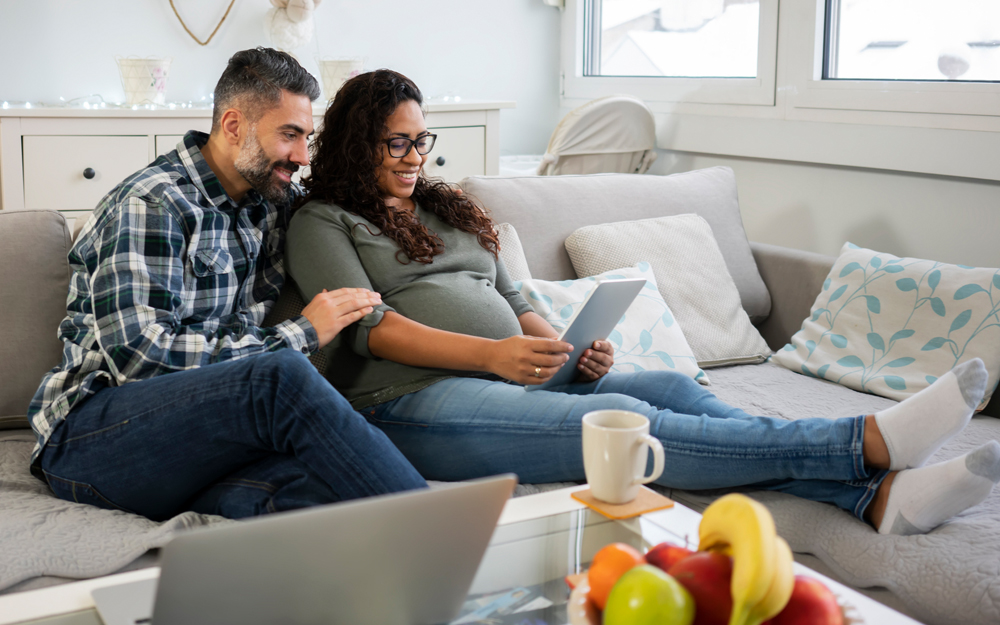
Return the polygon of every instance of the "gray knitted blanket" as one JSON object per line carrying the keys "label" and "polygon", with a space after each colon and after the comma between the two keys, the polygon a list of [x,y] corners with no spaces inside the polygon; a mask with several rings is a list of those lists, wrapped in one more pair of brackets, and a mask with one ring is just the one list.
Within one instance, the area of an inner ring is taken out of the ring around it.
{"label": "gray knitted blanket", "polygon": [[46,484],[31,475],[28,469],[30,454],[36,439],[29,430],[0,432],[0,562],[0,590],[40,576],[80,579],[95,577],[118,571],[150,550],[162,546],[179,530],[226,520],[222,518],[188,512],[159,524],[137,515],[63,501],[56,498]]}

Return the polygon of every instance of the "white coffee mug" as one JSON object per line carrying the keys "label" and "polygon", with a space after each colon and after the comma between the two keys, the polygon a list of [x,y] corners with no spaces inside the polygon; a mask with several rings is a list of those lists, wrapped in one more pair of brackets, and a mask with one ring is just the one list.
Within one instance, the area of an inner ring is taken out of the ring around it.
{"label": "white coffee mug", "polygon": [[[623,410],[599,410],[585,414],[582,421],[582,441],[585,473],[592,495],[599,500],[614,504],[627,503],[637,497],[640,485],[652,482],[662,474],[664,466],[664,452],[661,442],[649,434],[649,418],[637,413]],[[651,475],[645,475],[649,450],[653,452],[654,466]]]}

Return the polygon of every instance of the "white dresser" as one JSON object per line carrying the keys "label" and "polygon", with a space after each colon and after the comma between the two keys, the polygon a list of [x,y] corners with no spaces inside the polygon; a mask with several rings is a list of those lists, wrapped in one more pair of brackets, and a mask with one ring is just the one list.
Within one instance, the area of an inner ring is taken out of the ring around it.
{"label": "white dresser", "polygon": [[[211,109],[154,110],[51,108],[40,108],[0,109],[0,209],[56,209],[67,213],[67,217],[80,217],[94,208],[101,198],[124,178],[148,164],[158,155],[172,150],[187,130],[210,131]],[[425,168],[427,174],[456,182],[469,175],[496,175],[499,170],[499,109],[514,107],[514,102],[488,102],[432,103],[426,105],[428,127],[439,136]],[[322,119],[323,108],[314,108],[314,122],[318,130]]]}

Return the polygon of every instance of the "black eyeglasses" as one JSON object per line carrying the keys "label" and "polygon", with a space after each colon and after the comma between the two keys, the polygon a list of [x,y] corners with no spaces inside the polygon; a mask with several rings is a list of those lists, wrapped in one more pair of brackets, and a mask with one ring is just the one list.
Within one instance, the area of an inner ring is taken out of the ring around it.
{"label": "black eyeglasses", "polygon": [[415,148],[419,155],[426,155],[432,150],[436,140],[437,135],[433,134],[425,134],[414,140],[404,137],[395,137],[385,140],[391,157],[396,158],[403,158],[409,154],[410,150]]}

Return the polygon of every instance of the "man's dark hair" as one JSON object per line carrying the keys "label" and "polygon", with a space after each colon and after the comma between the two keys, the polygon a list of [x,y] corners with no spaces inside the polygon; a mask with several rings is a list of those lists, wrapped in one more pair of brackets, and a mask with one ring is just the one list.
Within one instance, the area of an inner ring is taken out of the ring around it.
{"label": "man's dark hair", "polygon": [[307,96],[313,102],[320,96],[320,88],[315,78],[308,72],[289,54],[269,48],[259,47],[238,52],[231,57],[226,68],[215,87],[212,130],[216,129],[226,109],[237,107],[253,122],[258,120],[264,112],[280,103],[282,91]]}

